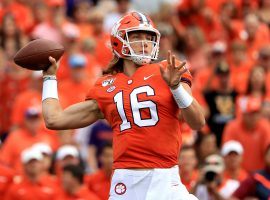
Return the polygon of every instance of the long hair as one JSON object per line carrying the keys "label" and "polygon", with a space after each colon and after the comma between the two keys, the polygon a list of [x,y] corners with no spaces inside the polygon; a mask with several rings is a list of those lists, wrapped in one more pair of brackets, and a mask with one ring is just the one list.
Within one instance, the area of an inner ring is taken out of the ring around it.
{"label": "long hair", "polygon": [[103,74],[114,74],[118,73],[123,72],[124,65],[124,61],[123,58],[120,58],[115,55],[114,56],[110,63],[109,62],[109,66],[108,69],[103,72]]}

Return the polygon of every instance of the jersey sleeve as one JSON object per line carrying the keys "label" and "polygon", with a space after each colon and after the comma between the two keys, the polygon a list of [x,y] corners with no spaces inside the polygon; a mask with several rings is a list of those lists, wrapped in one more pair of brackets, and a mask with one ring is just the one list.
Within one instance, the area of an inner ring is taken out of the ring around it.
{"label": "jersey sleeve", "polygon": [[98,100],[98,94],[99,94],[98,92],[102,82],[102,77],[98,79],[95,83],[89,90],[86,96],[85,100],[92,100],[90,99]]}
{"label": "jersey sleeve", "polygon": [[107,76],[103,76],[105,77],[100,77],[95,83],[89,90],[85,98],[85,100],[96,100],[96,101],[98,105],[98,106],[103,113],[104,111],[104,105],[100,102],[102,102],[101,100],[104,95],[106,95],[102,89],[104,87],[103,83],[105,83],[103,82],[107,80],[105,79],[109,77]]}
{"label": "jersey sleeve", "polygon": [[90,88],[85,98],[85,101],[90,100],[96,100],[96,101],[98,105],[98,106],[103,113],[102,105],[101,105],[99,100],[100,94],[99,89],[100,91],[100,82],[101,82],[99,78],[94,85]]}
{"label": "jersey sleeve", "polygon": [[[192,86],[192,82],[193,78],[189,70],[187,70],[183,75],[182,73],[181,79],[180,81],[184,83],[187,83],[190,87]],[[165,68],[166,68],[168,64],[166,60],[165,60],[161,62],[162,66]],[[176,66],[180,65],[181,61],[177,60],[176,61]],[[188,68],[190,68],[185,65],[184,67]]]}
{"label": "jersey sleeve", "polygon": [[86,96],[85,100],[97,99],[96,92],[96,85],[95,85],[91,87]]}

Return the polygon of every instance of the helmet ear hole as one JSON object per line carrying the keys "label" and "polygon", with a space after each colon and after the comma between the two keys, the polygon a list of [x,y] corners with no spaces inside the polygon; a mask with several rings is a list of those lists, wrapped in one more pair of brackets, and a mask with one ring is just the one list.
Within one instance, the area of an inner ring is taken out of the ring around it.
{"label": "helmet ear hole", "polygon": [[124,54],[129,54],[130,51],[128,47],[123,47],[122,52]]}

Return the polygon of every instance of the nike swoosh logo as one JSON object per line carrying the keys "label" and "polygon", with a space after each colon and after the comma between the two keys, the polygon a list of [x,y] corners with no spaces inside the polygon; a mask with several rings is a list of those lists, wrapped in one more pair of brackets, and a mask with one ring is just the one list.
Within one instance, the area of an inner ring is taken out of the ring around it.
{"label": "nike swoosh logo", "polygon": [[151,75],[143,78],[145,79],[143,80],[146,80],[153,76],[154,74]]}

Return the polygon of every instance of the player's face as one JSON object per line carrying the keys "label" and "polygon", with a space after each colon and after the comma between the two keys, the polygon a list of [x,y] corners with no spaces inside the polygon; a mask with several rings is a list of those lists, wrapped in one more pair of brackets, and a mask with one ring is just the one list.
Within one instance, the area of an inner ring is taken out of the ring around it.
{"label": "player's face", "polygon": [[150,56],[153,48],[153,43],[151,42],[155,41],[155,40],[154,36],[150,33],[141,31],[135,31],[130,33],[129,34],[129,42],[131,47],[134,51],[135,54],[140,55],[145,55]]}

